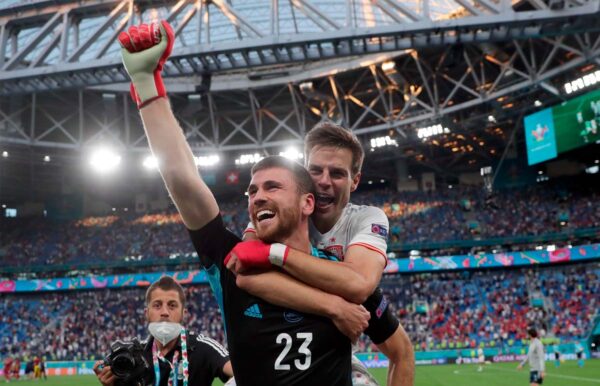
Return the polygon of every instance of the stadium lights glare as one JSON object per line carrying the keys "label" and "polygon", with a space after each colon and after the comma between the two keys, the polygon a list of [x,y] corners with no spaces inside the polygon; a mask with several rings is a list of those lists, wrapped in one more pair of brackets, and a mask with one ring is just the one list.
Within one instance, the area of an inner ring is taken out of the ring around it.
{"label": "stadium lights glare", "polygon": [[109,173],[117,169],[120,164],[121,160],[121,156],[109,149],[101,148],[94,151],[91,156],[89,162],[91,166],[97,173],[104,174]]}
{"label": "stadium lights glare", "polygon": [[593,72],[583,76],[570,82],[564,84],[565,93],[569,94],[591,86],[596,84],[600,82],[600,70]]}
{"label": "stadium lights glare", "polygon": [[255,154],[244,154],[240,155],[240,157],[235,160],[235,164],[238,165],[254,164],[265,158],[258,153],[253,153]]}
{"label": "stadium lights glare", "polygon": [[151,170],[157,170],[158,168],[158,159],[152,155],[148,155],[150,156],[145,157],[143,161],[143,165],[146,169]]}
{"label": "stadium lights glare", "polygon": [[600,167],[598,165],[594,165],[594,166],[589,167],[585,169],[585,172],[588,174],[597,174],[599,171]]}
{"label": "stadium lights glare", "polygon": [[538,100],[535,100],[534,102],[534,106],[538,107],[542,106],[542,102]]}
{"label": "stadium lights glare", "polygon": [[195,161],[197,166],[200,167],[213,166],[220,162],[220,157],[217,155],[211,155],[207,156],[201,156],[195,157]]}
{"label": "stadium lights glare", "polygon": [[45,155],[43,159],[44,163],[45,161],[46,163],[51,161],[51,159],[49,155]]}
{"label": "stadium lights glare", "polygon": [[298,160],[303,158],[303,154],[296,149],[294,148],[289,148],[284,151],[279,153],[279,155],[292,160]]}
{"label": "stadium lights glare", "polygon": [[381,66],[381,69],[385,72],[389,71],[395,68],[395,62],[393,61],[385,61],[387,62],[383,62]]}
{"label": "stadium lights glare", "polygon": [[418,138],[425,139],[432,136],[446,133],[450,133],[450,130],[448,128],[444,127],[440,124],[430,126],[426,127],[417,129],[417,134]]}
{"label": "stadium lights glare", "polygon": [[390,138],[390,136],[386,136],[384,137],[380,137],[372,138],[370,141],[371,149],[379,148],[389,146],[398,146],[397,141]]}
{"label": "stadium lights glare", "polygon": [[488,117],[488,121],[492,123],[495,123],[496,122],[496,118],[492,115],[489,115]]}
{"label": "stadium lights glare", "polygon": [[2,153],[2,157],[5,158],[6,158],[10,155],[9,154],[7,151],[3,151]]}

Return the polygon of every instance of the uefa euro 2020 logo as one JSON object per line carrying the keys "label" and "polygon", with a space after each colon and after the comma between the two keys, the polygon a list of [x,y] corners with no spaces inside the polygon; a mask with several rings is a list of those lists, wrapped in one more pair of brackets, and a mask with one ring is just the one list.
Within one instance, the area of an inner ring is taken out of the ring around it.
{"label": "uefa euro 2020 logo", "polygon": [[536,141],[539,142],[543,141],[545,136],[549,129],[548,129],[547,125],[542,126],[542,125],[538,123],[535,130],[532,130],[531,134],[532,134]]}

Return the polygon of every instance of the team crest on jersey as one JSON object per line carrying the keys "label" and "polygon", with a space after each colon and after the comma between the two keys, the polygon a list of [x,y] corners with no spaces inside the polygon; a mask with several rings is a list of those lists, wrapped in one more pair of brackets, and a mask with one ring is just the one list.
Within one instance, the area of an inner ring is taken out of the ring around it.
{"label": "team crest on jersey", "polygon": [[296,323],[302,320],[303,318],[303,316],[297,313],[290,311],[285,311],[283,314],[286,321],[290,323]]}
{"label": "team crest on jersey", "polygon": [[379,235],[385,237],[387,237],[388,233],[387,227],[383,225],[379,224],[372,224],[371,228],[371,232]]}
{"label": "team crest on jersey", "polygon": [[338,259],[343,260],[344,256],[343,250],[343,246],[341,245],[330,245],[325,248],[325,250],[331,253],[337,257]]}

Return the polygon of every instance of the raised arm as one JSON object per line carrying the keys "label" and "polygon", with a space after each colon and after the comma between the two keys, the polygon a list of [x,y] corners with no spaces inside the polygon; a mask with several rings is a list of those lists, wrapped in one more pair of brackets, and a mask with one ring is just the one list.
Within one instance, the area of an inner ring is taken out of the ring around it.
{"label": "raised arm", "polygon": [[134,26],[119,35],[119,41],[123,47],[121,51],[124,65],[132,81],[132,94],[138,105],[150,147],[158,162],[161,175],[186,227],[193,230],[201,228],[218,214],[219,209],[212,193],[199,175],[192,152],[178,123],[174,116],[167,97],[161,74],[163,65],[170,55],[174,40],[172,29],[165,20],[158,25],[146,25]]}

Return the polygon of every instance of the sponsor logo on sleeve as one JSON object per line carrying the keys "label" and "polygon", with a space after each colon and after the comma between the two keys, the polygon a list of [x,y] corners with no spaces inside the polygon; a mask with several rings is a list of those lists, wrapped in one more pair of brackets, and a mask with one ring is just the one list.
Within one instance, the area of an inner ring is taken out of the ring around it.
{"label": "sponsor logo on sleeve", "polygon": [[387,237],[388,233],[387,227],[383,225],[379,224],[372,224],[371,228],[371,232],[375,234],[379,235],[383,237]]}

